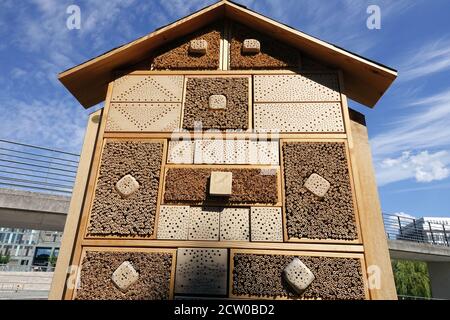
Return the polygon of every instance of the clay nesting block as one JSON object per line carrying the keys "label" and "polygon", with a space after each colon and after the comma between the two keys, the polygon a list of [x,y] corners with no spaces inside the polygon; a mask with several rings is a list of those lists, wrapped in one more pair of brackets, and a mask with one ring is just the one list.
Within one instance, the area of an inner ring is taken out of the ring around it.
{"label": "clay nesting block", "polygon": [[199,207],[190,207],[189,213],[188,240],[210,240],[219,241],[220,210],[221,212],[221,208],[211,207],[205,208]]}
{"label": "clay nesting block", "polygon": [[124,261],[114,272],[112,275],[112,280],[118,288],[122,290],[123,291],[125,291],[133,284],[139,279],[139,273],[133,268],[132,264],[128,261]]}
{"label": "clay nesting block", "polygon": [[313,173],[306,181],[304,185],[304,187],[314,194],[319,197],[324,197],[327,192],[330,188],[330,183],[325,179],[319,175],[315,173]]}
{"label": "clay nesting block", "polygon": [[210,195],[225,196],[230,196],[232,193],[232,172],[213,172],[211,173],[210,182]]}
{"label": "clay nesting block", "polygon": [[214,110],[221,109],[226,109],[227,104],[227,100],[225,95],[221,95],[215,94],[216,95],[211,95],[209,98],[209,108]]}
{"label": "clay nesting block", "polygon": [[208,46],[208,42],[205,40],[202,39],[198,40],[194,40],[190,41],[189,48],[189,53],[194,54],[202,54],[202,55],[207,53]]}
{"label": "clay nesting block", "polygon": [[188,238],[189,211],[189,206],[161,206],[160,209],[158,222],[157,235],[157,239],[164,239],[187,240]]}
{"label": "clay nesting block", "polygon": [[249,208],[224,208],[220,215],[220,240],[225,241],[249,241],[249,231],[250,227],[249,218]]}
{"label": "clay nesting block", "polygon": [[243,53],[251,54],[255,54],[260,52],[260,50],[261,46],[259,41],[255,39],[245,39],[243,43],[242,49]]}
{"label": "clay nesting block", "polygon": [[298,258],[294,258],[285,268],[283,273],[286,280],[292,288],[296,293],[300,294],[314,281],[315,277],[309,268]]}
{"label": "clay nesting block", "polygon": [[127,198],[137,191],[139,188],[139,184],[134,177],[129,174],[128,174],[123,177],[117,182],[115,187],[117,191],[122,197],[123,198]]}
{"label": "clay nesting block", "polygon": [[250,223],[251,237],[251,241],[276,242],[283,242],[282,218],[281,213],[281,208],[263,207],[251,207]]}

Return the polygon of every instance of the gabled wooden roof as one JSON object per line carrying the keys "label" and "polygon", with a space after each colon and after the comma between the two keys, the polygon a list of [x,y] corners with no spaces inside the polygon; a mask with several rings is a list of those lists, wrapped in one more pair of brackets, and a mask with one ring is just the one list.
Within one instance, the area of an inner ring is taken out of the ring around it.
{"label": "gabled wooden roof", "polygon": [[345,84],[344,92],[348,97],[369,107],[373,107],[396,78],[398,73],[390,68],[355,54],[282,24],[230,1],[220,1],[138,39],[134,41],[105,53],[59,74],[59,79],[84,107],[88,108],[101,102],[105,99],[108,85],[110,81],[114,80],[114,71],[128,68],[148,57],[153,50],[178,38],[191,33],[203,27],[220,18],[230,18],[297,48],[314,59],[325,64],[342,70]]}

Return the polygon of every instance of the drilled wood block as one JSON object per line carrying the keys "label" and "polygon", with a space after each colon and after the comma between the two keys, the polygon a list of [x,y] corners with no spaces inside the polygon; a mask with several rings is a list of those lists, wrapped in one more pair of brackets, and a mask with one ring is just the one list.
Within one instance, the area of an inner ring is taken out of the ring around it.
{"label": "drilled wood block", "polygon": [[186,141],[186,140],[177,141],[179,140],[172,140],[174,141],[169,141],[168,152],[167,162],[175,164],[192,164],[194,161],[194,142],[190,140]]}
{"label": "drilled wood block", "polygon": [[250,228],[251,232],[251,241],[278,242],[283,242],[283,234],[282,223],[281,208],[265,207],[251,207],[251,224]]}
{"label": "drilled wood block", "polygon": [[345,131],[342,109],[340,103],[258,103],[254,105],[254,113],[255,129],[276,130],[283,132],[331,132],[340,133]]}
{"label": "drilled wood block", "polygon": [[256,75],[254,78],[254,98],[255,102],[301,102],[324,101],[340,101],[340,95],[337,75],[333,73],[316,73],[318,74],[292,75]]}
{"label": "drilled wood block", "polygon": [[181,103],[111,103],[110,112],[109,110],[106,126],[106,131],[135,131],[139,132],[143,131],[148,132],[170,132],[179,128],[181,113]]}
{"label": "drilled wood block", "polygon": [[220,214],[220,241],[249,241],[249,228],[250,224],[249,219],[249,209],[245,208],[224,208]]}
{"label": "drilled wood block", "polygon": [[279,145],[278,141],[266,141],[244,140],[195,140],[195,148],[194,163],[199,164],[266,164],[279,165]]}
{"label": "drilled wood block", "polygon": [[156,76],[136,75],[128,75],[120,78],[115,81],[111,101],[116,102],[181,102],[182,98],[183,84],[183,76],[165,76],[161,75]]}
{"label": "drilled wood block", "polygon": [[123,291],[125,291],[133,284],[139,279],[139,275],[137,271],[133,268],[132,264],[128,261],[124,261],[114,272],[112,275],[112,280],[117,287]]}
{"label": "drilled wood block", "polygon": [[227,291],[227,249],[197,249],[179,248],[177,255],[177,262],[175,284],[175,293],[180,294],[218,295],[226,295]]}
{"label": "drilled wood block", "polygon": [[251,54],[255,54],[260,52],[261,46],[259,41],[255,39],[245,39],[243,43],[242,49],[243,53]]}
{"label": "drilled wood block", "polygon": [[315,173],[312,173],[306,181],[304,185],[304,187],[314,194],[319,197],[324,197],[327,192],[330,188],[331,186],[329,182],[325,179],[319,175]]}
{"label": "drilled wood block", "polygon": [[157,238],[165,240],[188,240],[189,214],[189,206],[161,206],[160,208],[157,231]]}
{"label": "drilled wood block", "polygon": [[115,186],[116,191],[120,194],[122,198],[127,198],[137,191],[139,188],[139,184],[133,176],[129,174],[127,174],[118,181]]}
{"label": "drilled wood block", "polygon": [[210,185],[209,194],[215,196],[228,196],[232,194],[232,172],[223,172],[213,171],[212,173],[211,171],[210,181]]}
{"label": "drilled wood block", "polygon": [[189,229],[188,240],[219,240],[219,234],[220,216],[221,208],[213,207],[204,208],[200,207],[191,207],[189,211]]}
{"label": "drilled wood block", "polygon": [[196,40],[191,40],[189,46],[189,53],[194,54],[202,54],[202,55],[207,53],[208,46],[208,42],[206,40],[202,39],[194,39]]}
{"label": "drilled wood block", "polygon": [[227,101],[226,96],[217,94],[213,95],[212,94],[209,98],[209,108],[214,110],[221,109],[226,109],[227,105]]}
{"label": "drilled wood block", "polygon": [[299,258],[295,257],[284,269],[283,275],[291,287],[296,293],[300,294],[314,281],[315,277],[311,271]]}

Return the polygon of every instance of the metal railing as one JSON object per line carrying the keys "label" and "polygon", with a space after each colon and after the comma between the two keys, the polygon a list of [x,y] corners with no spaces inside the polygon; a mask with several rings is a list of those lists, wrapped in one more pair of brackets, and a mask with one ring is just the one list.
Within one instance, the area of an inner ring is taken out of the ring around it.
{"label": "metal railing", "polygon": [[78,154],[37,146],[0,139],[0,187],[12,188],[22,190],[61,194],[71,194],[76,175],[79,159]]}
{"label": "metal railing", "polygon": [[386,214],[384,212],[383,217],[386,234],[388,239],[393,240],[401,240],[445,246],[450,246],[450,225],[442,223],[435,223],[427,221],[423,218],[416,219],[402,216]]}

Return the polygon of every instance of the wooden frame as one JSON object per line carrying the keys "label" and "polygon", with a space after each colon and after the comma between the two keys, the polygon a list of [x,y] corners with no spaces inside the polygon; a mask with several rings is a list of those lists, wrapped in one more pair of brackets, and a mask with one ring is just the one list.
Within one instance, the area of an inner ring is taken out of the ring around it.
{"label": "wooden frame", "polygon": [[281,296],[271,297],[260,296],[244,295],[234,295],[232,291],[233,289],[234,258],[234,254],[254,254],[277,255],[308,256],[319,257],[353,258],[360,259],[361,263],[362,277],[365,295],[365,299],[370,299],[370,296],[367,284],[367,275],[365,267],[365,259],[363,254],[355,253],[326,252],[302,251],[269,250],[239,249],[231,249],[229,255],[229,298],[234,299],[251,299],[274,300],[304,300],[300,297],[299,299],[293,299]]}

